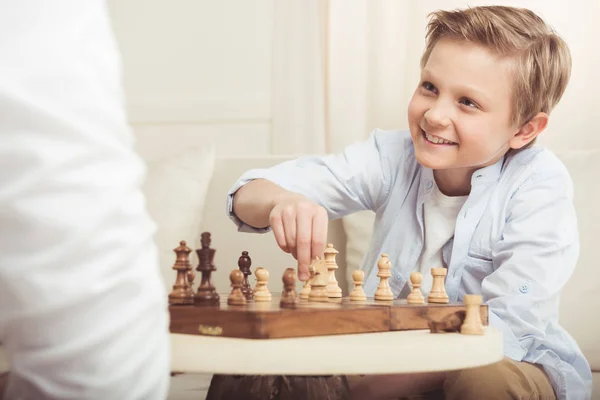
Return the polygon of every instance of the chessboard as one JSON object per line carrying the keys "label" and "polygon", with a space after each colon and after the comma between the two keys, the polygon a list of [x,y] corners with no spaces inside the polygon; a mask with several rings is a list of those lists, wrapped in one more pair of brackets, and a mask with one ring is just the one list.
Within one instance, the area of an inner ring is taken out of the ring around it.
{"label": "chessboard", "polygon": [[420,292],[421,274],[415,271],[411,276],[412,291],[406,299],[394,299],[387,280],[390,276],[390,264],[385,253],[378,263],[380,283],[374,297],[367,297],[362,289],[365,274],[359,270],[353,272],[354,288],[349,296],[343,297],[335,276],[337,265],[334,258],[337,252],[330,243],[327,247],[324,259],[315,259],[310,269],[310,278],[299,293],[296,292],[296,282],[295,270],[291,268],[286,269],[282,278],[283,289],[280,293],[272,294],[266,289],[270,274],[266,268],[257,268],[254,272],[257,284],[253,289],[249,282],[251,260],[247,251],[243,251],[238,261],[238,268],[230,271],[231,293],[218,293],[211,282],[211,273],[217,269],[212,262],[215,250],[210,247],[210,232],[202,233],[202,248],[196,250],[200,262],[195,270],[202,273],[202,278],[195,293],[193,289],[194,274],[189,261],[190,250],[184,240],[174,251],[177,256],[173,269],[177,271],[177,277],[169,298],[170,333],[256,339],[268,339],[426,329],[434,333],[457,332],[468,334],[483,334],[483,326],[488,325],[488,307],[481,304],[481,296],[466,295],[463,303],[450,303],[444,289],[445,268],[432,268],[431,272],[434,279],[432,289],[426,299]]}

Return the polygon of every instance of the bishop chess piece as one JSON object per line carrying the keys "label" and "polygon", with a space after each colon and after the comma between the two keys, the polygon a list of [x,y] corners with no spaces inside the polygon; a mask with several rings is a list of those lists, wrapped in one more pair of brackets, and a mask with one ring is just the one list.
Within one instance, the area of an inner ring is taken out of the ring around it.
{"label": "bishop chess piece", "polygon": [[284,288],[280,302],[280,306],[286,308],[295,307],[297,303],[297,296],[295,286],[296,277],[295,274],[295,270],[292,268],[287,268],[284,272],[282,279]]}
{"label": "bishop chess piece", "polygon": [[433,281],[432,288],[429,294],[427,299],[429,303],[449,303],[449,298],[446,292],[445,287],[445,282],[444,282],[447,272],[446,268],[431,268],[431,273],[433,277]]}
{"label": "bishop chess piece", "polygon": [[260,267],[255,270],[255,276],[257,280],[257,283],[254,289],[254,300],[257,302],[264,302],[271,301],[272,296],[267,287],[269,276],[269,271],[262,267]]}
{"label": "bishop chess piece", "polygon": [[364,280],[364,272],[361,270],[355,270],[352,275],[353,278],[354,288],[350,294],[350,301],[363,301],[367,299],[366,295],[363,288]]}
{"label": "bishop chess piece", "polygon": [[249,255],[248,256],[248,251],[243,251],[241,255],[238,260],[238,265],[239,269],[243,274],[244,278],[242,286],[242,291],[247,300],[253,300],[254,294],[250,284],[248,278],[252,273],[250,269],[252,261]]}
{"label": "bishop chess piece", "polygon": [[186,275],[191,268],[191,265],[189,261],[189,255],[192,250],[186,246],[186,241],[182,240],[177,248],[173,250],[176,254],[176,261],[172,268],[177,271],[176,281],[173,286],[173,289],[168,298],[170,305],[189,305],[194,304],[194,294],[188,282],[188,279]]}
{"label": "bishop chess piece", "polygon": [[422,280],[422,275],[420,272],[416,271],[410,275],[410,279],[412,287],[411,293],[407,297],[407,304],[425,304],[425,299],[420,289]]}
{"label": "bishop chess piece", "polygon": [[232,290],[226,302],[230,305],[245,305],[247,301],[245,296],[242,290],[243,281],[244,277],[242,271],[233,269],[230,274],[230,279]]}
{"label": "bishop chess piece", "polygon": [[220,298],[215,289],[211,281],[211,273],[217,270],[213,262],[216,249],[210,248],[211,240],[211,235],[208,231],[201,234],[201,248],[196,250],[197,256],[198,254],[199,263],[196,269],[198,271],[202,274],[200,283],[195,296],[195,304],[200,305],[219,305]]}
{"label": "bishop chess piece", "polygon": [[464,295],[463,300],[466,306],[466,316],[460,330],[461,334],[478,335],[484,335],[484,329],[483,324],[481,319],[480,308],[482,301],[482,295]]}
{"label": "bishop chess piece", "polygon": [[378,301],[393,301],[394,297],[389,284],[388,280],[391,276],[391,263],[387,254],[383,253],[377,265],[378,267],[378,277],[380,278],[380,282],[373,298]]}
{"label": "bishop chess piece", "polygon": [[325,266],[327,269],[328,281],[326,289],[328,297],[333,298],[342,298],[342,291],[338,284],[335,273],[338,268],[336,261],[336,256],[339,252],[334,248],[333,249],[333,244],[328,244],[326,249],[324,253],[325,261]]}

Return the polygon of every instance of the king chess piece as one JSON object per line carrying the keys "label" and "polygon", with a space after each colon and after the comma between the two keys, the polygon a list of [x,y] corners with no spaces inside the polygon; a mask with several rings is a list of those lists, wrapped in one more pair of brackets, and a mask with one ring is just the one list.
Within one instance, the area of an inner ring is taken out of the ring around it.
{"label": "king chess piece", "polygon": [[197,256],[198,254],[199,263],[196,270],[201,273],[201,281],[195,295],[195,304],[200,305],[218,305],[220,300],[219,296],[216,291],[211,281],[211,273],[217,270],[213,262],[216,249],[210,248],[211,240],[211,235],[208,231],[201,234],[201,248],[196,250]]}
{"label": "king chess piece", "polygon": [[250,269],[252,261],[249,255],[248,256],[248,251],[243,251],[241,255],[238,260],[238,264],[239,270],[243,273],[244,277],[242,287],[242,291],[244,295],[247,300],[253,300],[254,294],[252,288],[248,280],[248,277],[253,274]]}
{"label": "king chess piece", "polygon": [[176,254],[176,261],[172,268],[177,271],[176,281],[171,292],[168,297],[169,303],[171,305],[187,305],[194,304],[194,294],[190,284],[188,282],[187,274],[191,267],[189,260],[189,255],[192,250],[186,246],[186,241],[182,240],[179,246],[173,250]]}

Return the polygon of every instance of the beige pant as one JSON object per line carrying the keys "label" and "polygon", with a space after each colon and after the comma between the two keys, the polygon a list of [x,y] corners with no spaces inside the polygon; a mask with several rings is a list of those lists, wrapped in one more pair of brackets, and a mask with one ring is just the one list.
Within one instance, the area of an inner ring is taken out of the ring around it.
{"label": "beige pant", "polygon": [[[499,362],[490,365],[469,369],[447,372],[442,389],[408,397],[401,398],[401,400],[437,400],[441,399],[450,400],[518,400],[524,399],[531,400],[557,400],[548,377],[540,366],[524,362],[518,362],[506,357]],[[356,376],[347,377],[351,384],[362,378]]]}
{"label": "beige pant", "polygon": [[446,379],[443,390],[446,400],[463,400],[480,399],[493,400],[510,399],[555,400],[556,397],[548,377],[540,366],[525,362],[518,362],[506,357],[501,361],[491,365],[447,373]]}

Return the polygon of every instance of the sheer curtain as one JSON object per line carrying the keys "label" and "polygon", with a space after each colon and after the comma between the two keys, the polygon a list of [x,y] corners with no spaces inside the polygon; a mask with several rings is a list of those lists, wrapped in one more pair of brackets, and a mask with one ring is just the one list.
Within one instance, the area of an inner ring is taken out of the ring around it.
{"label": "sheer curtain", "polygon": [[[376,127],[390,129],[406,127],[406,108],[419,77],[419,60],[424,44],[424,34],[428,13],[441,8],[451,9],[492,3],[479,1],[431,0],[412,1],[404,0],[290,0],[276,1],[273,52],[273,117],[272,150],[274,154],[313,154],[337,152],[350,143],[364,138]],[[600,81],[593,79],[594,72],[600,70],[600,18],[600,2],[580,0],[570,1],[523,0],[492,2],[497,4],[527,7],[537,12],[556,29],[569,45],[573,56],[573,71],[568,89],[552,117],[549,127],[539,141],[555,150],[600,148],[600,135],[596,134],[595,118]]]}

